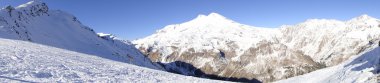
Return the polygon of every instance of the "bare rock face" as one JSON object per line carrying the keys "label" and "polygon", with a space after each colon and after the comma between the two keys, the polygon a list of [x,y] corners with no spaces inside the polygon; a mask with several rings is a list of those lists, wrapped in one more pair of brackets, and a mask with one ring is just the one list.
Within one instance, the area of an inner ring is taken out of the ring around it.
{"label": "bare rock face", "polygon": [[[318,69],[326,67],[325,65],[317,62],[313,61],[311,57],[304,54],[300,51],[289,50],[285,45],[262,42],[259,47],[255,48],[249,48],[244,54],[240,56],[241,60],[237,61],[232,60],[232,58],[237,56],[235,51],[230,51],[234,48],[230,48],[226,50],[219,50],[219,52],[214,52],[211,50],[203,50],[199,52],[195,52],[194,49],[188,49],[180,54],[178,51],[174,51],[173,53],[166,57],[160,57],[160,51],[153,52],[149,52],[145,51],[146,55],[154,62],[159,62],[165,58],[165,61],[170,62],[180,61],[188,64],[192,64],[196,69],[186,69],[189,70],[195,70],[193,71],[178,71],[174,73],[180,73],[180,74],[204,77],[208,78],[207,75],[215,75],[221,77],[226,77],[222,80],[228,80],[228,78],[232,78],[249,79],[243,82],[259,80],[263,82],[269,82],[277,80],[291,77],[304,74]],[[180,70],[181,63],[180,65],[172,65],[166,68],[171,71],[174,69]],[[275,57],[273,56],[275,51],[283,51]],[[205,75],[197,75],[198,71],[194,71],[198,69]],[[174,50],[183,50],[178,48]],[[238,80],[230,80],[233,81],[240,81]],[[176,48],[175,46],[171,48]]]}
{"label": "bare rock face", "polygon": [[380,38],[380,29],[373,27],[379,25],[378,20],[365,15],[344,22],[335,20],[331,20],[321,19],[323,20],[314,19],[295,25],[288,25],[273,29],[254,27],[237,23],[215,13],[213,13],[207,16],[201,15],[191,21],[185,23],[168,26],[154,34],[143,39],[133,41],[137,48],[154,62],[160,63],[169,71],[181,74],[215,79],[235,81],[246,82],[270,82],[300,75],[323,68],[336,65],[352,57],[362,53],[375,44],[369,42],[378,42]]}

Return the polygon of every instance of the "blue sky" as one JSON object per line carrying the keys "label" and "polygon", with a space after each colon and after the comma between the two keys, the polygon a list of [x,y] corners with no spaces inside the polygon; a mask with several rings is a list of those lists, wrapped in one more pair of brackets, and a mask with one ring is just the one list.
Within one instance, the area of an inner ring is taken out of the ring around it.
{"label": "blue sky", "polygon": [[[169,24],[176,24],[188,21],[200,14],[208,14],[212,12],[218,13],[228,18],[241,23],[254,26],[274,28],[286,24],[296,24],[304,21],[308,19],[321,18],[331,19],[346,20],[365,14],[376,18],[380,18],[380,0],[42,0],[52,9],[59,9],[70,13],[76,16],[84,24],[89,26],[98,32],[111,33],[116,35],[120,38],[125,39],[132,40],[145,37],[154,33],[155,31],[160,29]],[[0,6],[3,7],[7,4],[14,6],[30,1],[28,0],[0,0]]]}

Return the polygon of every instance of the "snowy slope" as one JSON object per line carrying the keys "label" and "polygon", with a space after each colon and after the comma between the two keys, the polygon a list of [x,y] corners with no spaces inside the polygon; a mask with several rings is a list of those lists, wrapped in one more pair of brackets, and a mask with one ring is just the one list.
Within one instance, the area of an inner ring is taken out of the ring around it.
{"label": "snowy slope", "polygon": [[169,83],[176,83],[180,82],[187,83],[219,83],[223,81],[218,81],[198,78],[169,73],[162,71],[150,69],[120,62],[106,59],[92,55],[85,54],[58,48],[29,42],[16,40],[12,40],[0,38],[0,79],[1,82],[66,82],[64,83],[71,82],[113,82],[144,83],[154,83],[158,82]]}
{"label": "snowy slope", "polygon": [[277,83],[376,83],[380,82],[380,47],[375,46],[378,48],[374,48],[367,52],[350,60],[348,60],[339,65],[330,67],[312,72],[307,74],[283,80],[278,81]]}
{"label": "snowy slope", "polygon": [[347,21],[341,21],[330,19],[310,19],[305,22],[294,25],[285,25],[278,28],[264,28],[251,26],[238,23],[224,17],[216,13],[212,13],[208,15],[200,15],[194,19],[185,23],[169,25],[147,37],[133,41],[137,48],[155,62],[169,64],[165,66],[168,71],[179,69],[177,72],[187,75],[194,75],[198,72],[190,71],[182,71],[187,67],[172,65],[179,61],[190,64],[205,73],[229,78],[230,77],[238,78],[257,79],[264,82],[269,82],[304,74],[315,70],[340,64],[350,58],[355,57],[369,49],[371,45],[378,44],[380,37],[380,20],[371,17],[367,15],[360,16]]}
{"label": "snowy slope", "polygon": [[14,8],[15,7],[8,6],[0,10],[0,38],[14,39],[28,41],[60,48],[87,54],[94,55],[109,59],[133,64],[146,67],[153,68],[157,68],[150,60],[146,58],[128,41],[116,39],[113,35],[111,39],[111,36],[97,35],[94,30],[84,25],[74,16],[59,10],[52,10],[44,3],[38,0],[34,0],[27,3]]}

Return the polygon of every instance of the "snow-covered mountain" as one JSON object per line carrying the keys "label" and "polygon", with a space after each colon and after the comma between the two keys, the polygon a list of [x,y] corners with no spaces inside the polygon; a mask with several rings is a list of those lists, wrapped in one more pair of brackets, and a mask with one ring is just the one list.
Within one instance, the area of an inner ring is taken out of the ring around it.
{"label": "snow-covered mountain", "polygon": [[109,59],[133,64],[146,67],[158,69],[158,67],[154,64],[147,58],[140,53],[129,41],[120,40],[111,35],[107,34],[101,34],[97,35],[94,30],[82,24],[76,17],[72,15],[59,10],[52,10],[44,3],[38,0],[34,0],[16,7],[8,6],[0,10],[0,38],[23,40],[55,47],[88,54]]}
{"label": "snow-covered mountain", "polygon": [[376,47],[378,48],[372,48],[365,53],[360,56],[357,56],[354,58],[346,61],[341,64],[323,69],[319,70],[303,75],[283,80],[278,81],[278,83],[376,83],[380,82],[380,47]]}
{"label": "snow-covered mountain", "polygon": [[269,82],[292,77],[300,75],[323,68],[337,65],[353,57],[356,57],[372,47],[377,46],[380,39],[380,20],[371,17],[367,15],[360,16],[347,21],[341,21],[329,19],[311,19],[299,24],[293,25],[285,25],[278,28],[263,28],[240,24],[224,17],[216,13],[212,13],[208,15],[200,15],[191,21],[179,24],[169,25],[150,36],[133,41],[137,48],[153,61],[162,64],[167,71],[196,76],[210,78],[218,77],[227,78],[223,80],[232,80],[230,78],[235,78],[248,79],[248,81],[257,80],[264,82]]}
{"label": "snow-covered mountain", "polygon": [[[316,82],[371,82],[379,77],[379,68],[380,20],[364,15],[345,21],[329,19],[311,19],[295,25],[285,25],[278,28],[267,28],[257,27],[241,24],[215,13],[207,15],[200,15],[191,21],[167,26],[148,37],[131,42],[118,39],[113,34],[98,33],[83,24],[74,16],[59,10],[52,10],[43,2],[36,0],[16,7],[8,6],[0,10],[0,81],[43,82],[176,82],[181,79],[187,82],[219,82],[167,73],[152,69],[159,69],[165,68],[167,71],[186,75],[223,80],[250,82],[270,82],[282,80],[278,82],[307,82],[303,79],[319,76],[326,76],[307,81]],[[281,79],[291,78],[285,81]],[[141,66],[137,67],[129,64]],[[143,67],[153,68],[148,69]]]}
{"label": "snow-covered mountain", "polygon": [[146,68],[133,65],[121,62],[98,57],[93,55],[72,51],[51,46],[24,41],[18,40],[13,40],[0,38],[0,81],[3,83],[34,83],[39,82],[46,83],[56,83],[54,82],[63,83],[80,83],[84,82],[107,83],[111,82],[132,83],[179,83],[177,82],[186,83],[223,83],[223,81],[219,81],[199,78],[174,74],[163,71]]}

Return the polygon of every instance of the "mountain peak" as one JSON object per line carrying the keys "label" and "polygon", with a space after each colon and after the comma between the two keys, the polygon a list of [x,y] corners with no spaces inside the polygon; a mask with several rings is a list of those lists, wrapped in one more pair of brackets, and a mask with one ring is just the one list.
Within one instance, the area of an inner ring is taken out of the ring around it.
{"label": "mountain peak", "polygon": [[27,10],[30,11],[31,14],[35,16],[35,15],[39,15],[38,16],[44,13],[47,13],[49,10],[48,6],[46,5],[47,4],[39,0],[33,0],[31,1],[30,1],[27,3],[17,6],[15,9],[23,10]]}
{"label": "mountain peak", "polygon": [[201,14],[196,17],[196,18],[190,21],[190,22],[201,23],[219,23],[223,22],[224,23],[228,22],[229,23],[233,22],[232,20],[228,19],[225,17],[217,13],[211,13],[207,15],[205,15]]}
{"label": "mountain peak", "polygon": [[352,20],[361,21],[368,20],[375,19],[377,18],[374,18],[366,14],[364,14],[358,17],[353,18]]}
{"label": "mountain peak", "polygon": [[200,14],[200,16],[199,14],[197,18],[202,18],[215,19],[225,19],[225,17],[217,13],[211,13],[207,15]]}
{"label": "mountain peak", "polygon": [[47,5],[43,2],[39,0],[33,0],[31,1],[30,1],[24,4],[18,6],[17,8],[24,8],[38,5],[45,6]]}
{"label": "mountain peak", "polygon": [[364,14],[356,18],[373,18],[369,16],[370,15]]}
{"label": "mountain peak", "polygon": [[210,17],[215,18],[225,18],[225,17],[217,13],[213,13],[215,12],[211,13],[206,17],[209,17],[212,18]]}

